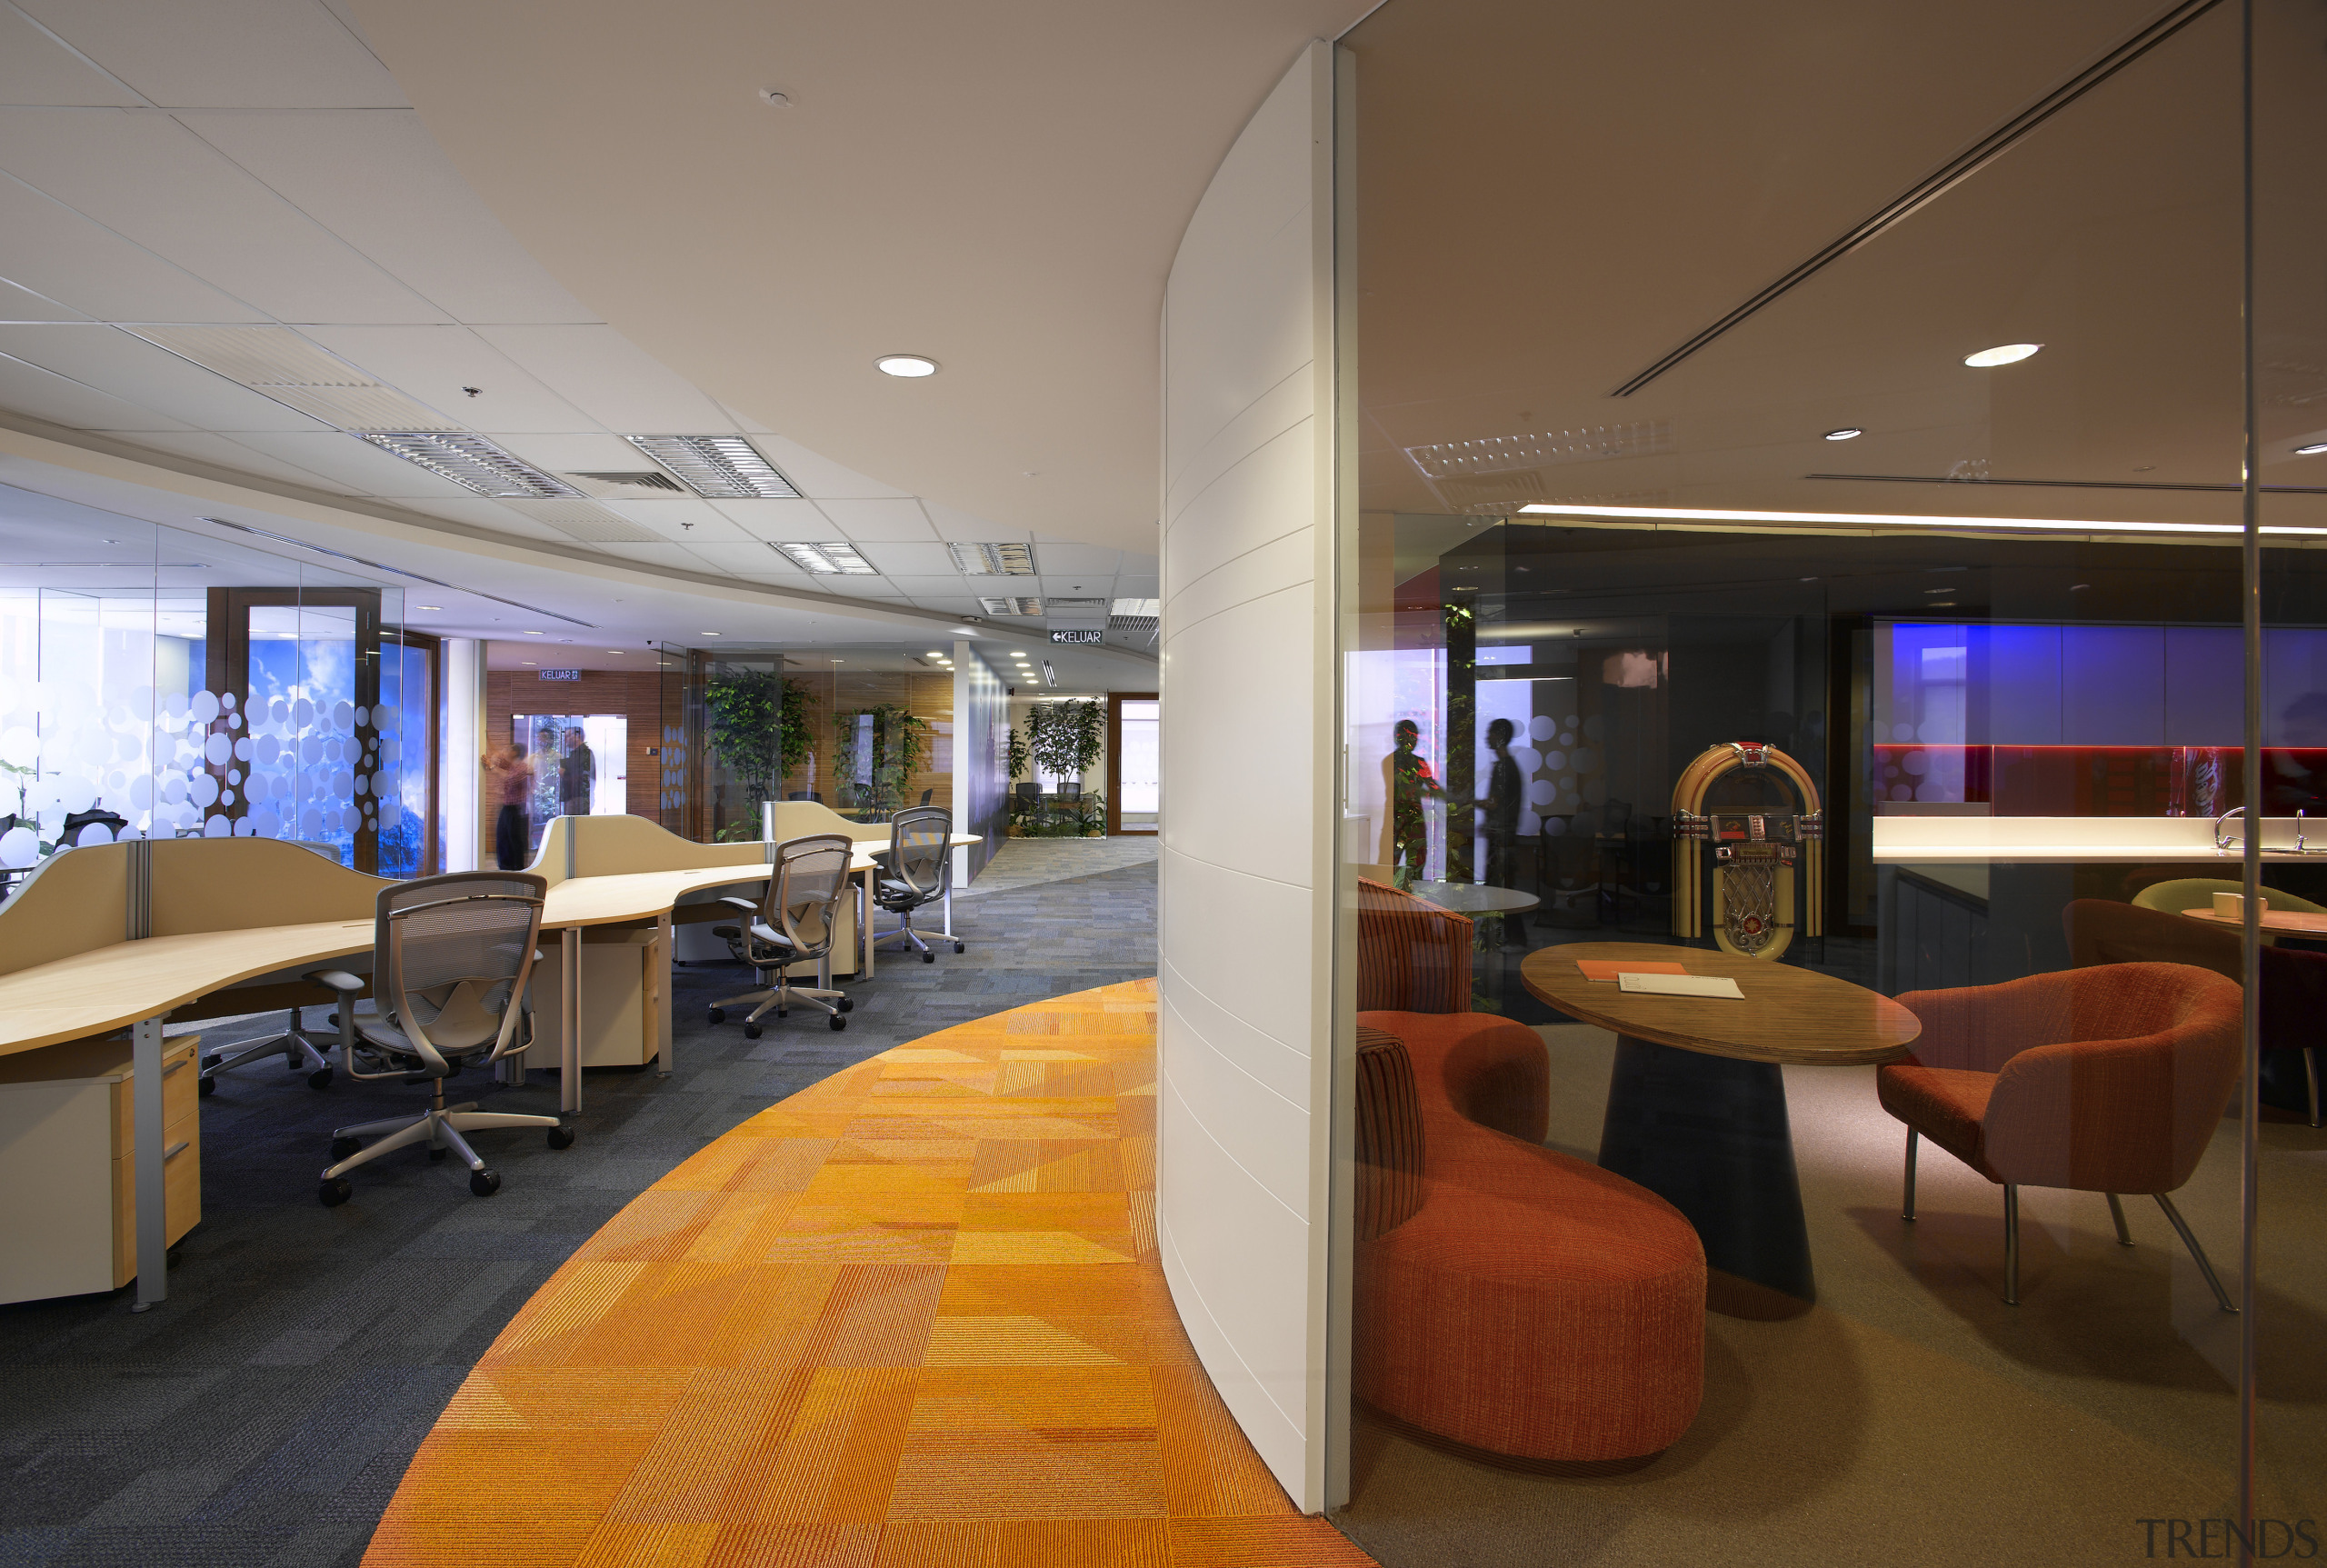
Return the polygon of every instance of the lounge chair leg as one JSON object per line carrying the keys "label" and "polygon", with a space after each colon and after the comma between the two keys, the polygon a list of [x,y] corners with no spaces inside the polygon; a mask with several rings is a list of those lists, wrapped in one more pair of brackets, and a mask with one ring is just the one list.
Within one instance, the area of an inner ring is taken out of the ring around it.
{"label": "lounge chair leg", "polygon": [[2110,1192],[2106,1195],[2119,1243],[2130,1248],[2135,1244],[2130,1233],[2128,1223],[2118,1194]]}
{"label": "lounge chair leg", "polygon": [[2240,1309],[2232,1302],[2198,1240],[2167,1194],[2161,1193],[2153,1195],[2183,1242],[2216,1298],[2222,1311],[2235,1313]]}
{"label": "lounge chair leg", "polygon": [[2017,1184],[2006,1183],[2003,1188],[2006,1263],[2006,1303],[2015,1306],[2019,1304],[2020,1268],[2020,1241]]}
{"label": "lounge chair leg", "polygon": [[2309,1047],[2303,1053],[2308,1094],[2309,1125],[2316,1130],[2322,1126],[2321,1095],[2318,1052],[2316,1047]]}
{"label": "lounge chair leg", "polygon": [[1905,1149],[1903,1220],[1911,1223],[1915,1220],[1916,1168],[1919,1137],[1917,1130],[1910,1126],[1907,1133]]}

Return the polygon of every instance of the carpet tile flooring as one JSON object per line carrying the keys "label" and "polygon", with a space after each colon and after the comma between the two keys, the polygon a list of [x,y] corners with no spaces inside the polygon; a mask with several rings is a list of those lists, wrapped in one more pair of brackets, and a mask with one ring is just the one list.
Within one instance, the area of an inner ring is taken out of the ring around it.
{"label": "carpet tile flooring", "polygon": [[460,1386],[410,1465],[365,1559],[365,1568],[428,1568],[472,1560],[552,1568],[744,1568],[744,1564],[836,1568],[1290,1568],[1371,1563],[1328,1523],[1299,1515],[1227,1414],[1180,1329],[1156,1255],[1154,1219],[1154,984],[1146,979],[1034,1003],[924,1037],[834,1074],[730,1131],[657,1182],[582,1247],[518,1313]]}
{"label": "carpet tile flooring", "polygon": [[[357,1172],[353,1202],[327,1211],[313,1196],[334,1126],[419,1110],[420,1092],[398,1084],[337,1083],[321,1094],[267,1062],[231,1074],[203,1104],[205,1221],[185,1239],[165,1305],[133,1315],[126,1292],[0,1307],[0,1564],[9,1568],[256,1568],[273,1564],[354,1568],[415,1450],[480,1356],[564,1263],[656,1182],[759,1111],[881,1051],[1034,1001],[1154,974],[1154,867],[1108,869],[1105,855],[1068,855],[1039,868],[1051,878],[956,901],[955,925],[970,950],[927,964],[887,954],[841,1034],[813,1019],[772,1020],[759,1041],[704,1022],[704,1003],[742,989],[748,972],[723,965],[675,972],[675,1074],[606,1069],[589,1073],[576,1144],[553,1152],[534,1134],[481,1134],[478,1147],[505,1179],[496,1197],[471,1198],[459,1165],[395,1156]],[[464,1079],[460,1093],[500,1110],[554,1111],[554,1074],[516,1090]],[[208,1042],[263,1037],[280,1027],[275,1019],[197,1025]],[[482,1550],[456,1560],[481,1567],[502,1559]]]}

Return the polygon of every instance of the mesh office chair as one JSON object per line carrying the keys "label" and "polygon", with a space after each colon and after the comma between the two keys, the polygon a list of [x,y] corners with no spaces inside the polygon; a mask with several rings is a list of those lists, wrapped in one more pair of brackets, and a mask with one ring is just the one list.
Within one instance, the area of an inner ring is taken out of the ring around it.
{"label": "mesh office chair", "polygon": [[[301,1007],[289,1008],[287,1030],[260,1042],[232,1048],[231,1054],[224,1052],[205,1054],[199,1066],[198,1094],[206,1097],[215,1093],[217,1076],[255,1061],[281,1054],[286,1072],[306,1071],[308,1087],[320,1092],[330,1085],[335,1071],[323,1051],[305,1033]],[[340,853],[335,844],[293,840],[300,847],[307,849],[340,864]]]}
{"label": "mesh office chair", "polygon": [[330,1149],[334,1163],[323,1172],[319,1197],[327,1207],[345,1203],[352,1190],[345,1173],[399,1149],[424,1142],[433,1162],[453,1149],[470,1166],[470,1190],[482,1198],[499,1190],[500,1182],[462,1134],[480,1130],[541,1127],[553,1149],[568,1147],[575,1135],[555,1117],[482,1112],[472,1103],[446,1106],[443,1082],[465,1066],[486,1066],[526,1046],[523,1004],[535,957],[547,879],[526,872],[456,873],[403,883],[383,890],[376,904],[374,992],[379,1013],[359,1020],[352,1008],[353,975],[318,976],[345,993],[339,1013],[343,1064],[352,1077],[400,1079],[431,1086],[430,1108],[417,1118],[394,1118],[338,1129]]}
{"label": "mesh office chair", "polygon": [[[831,951],[836,936],[838,902],[848,890],[854,846],[845,835],[832,834],[804,836],[780,844],[765,893],[759,903],[730,896],[723,901],[747,913],[751,918],[742,925],[714,927],[714,934],[743,942],[744,958],[766,983],[762,989],[712,1004],[707,1010],[710,1024],[724,1022],[727,1008],[756,1003],[743,1027],[746,1038],[761,1037],[760,1019],[770,1011],[783,1018],[795,1002],[829,1014],[831,1030],[843,1031],[854,1001],[831,985]],[[795,986],[789,978],[791,966],[812,960],[818,965],[816,987]]]}
{"label": "mesh office chair", "polygon": [[[882,864],[874,882],[874,897],[879,907],[901,917],[897,929],[874,939],[874,947],[902,943],[921,954],[926,963],[936,956],[912,924],[914,910],[944,896],[950,887],[952,856],[950,853],[951,816],[948,808],[919,806],[899,811],[893,821],[893,844],[881,857]],[[964,952],[964,943],[954,941],[954,952]]]}

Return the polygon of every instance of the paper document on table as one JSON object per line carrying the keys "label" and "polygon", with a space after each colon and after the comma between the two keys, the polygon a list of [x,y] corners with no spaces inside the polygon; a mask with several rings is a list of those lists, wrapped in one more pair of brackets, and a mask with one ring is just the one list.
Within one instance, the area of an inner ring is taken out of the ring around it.
{"label": "paper document on table", "polygon": [[1643,973],[1628,971],[1618,975],[1619,987],[1623,992],[1692,997],[1743,999],[1743,994],[1734,980],[1726,977]]}
{"label": "paper document on table", "polygon": [[1634,973],[1681,975],[1687,974],[1684,967],[1677,963],[1611,960],[1576,960],[1578,969],[1589,981],[1615,983],[1623,973]]}

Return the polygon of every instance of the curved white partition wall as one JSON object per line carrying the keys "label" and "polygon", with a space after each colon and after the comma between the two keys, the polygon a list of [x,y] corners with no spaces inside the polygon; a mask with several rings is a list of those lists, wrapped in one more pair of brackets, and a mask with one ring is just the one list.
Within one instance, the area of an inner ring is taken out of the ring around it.
{"label": "curved white partition wall", "polygon": [[1244,1431],[1297,1503],[1313,1512],[1324,1506],[1328,1123],[1333,788],[1332,47],[1309,47],[1242,132],[1193,216],[1169,275],[1164,320],[1164,492],[1161,514],[1164,832],[1161,854],[1158,1231],[1174,1303],[1205,1367]]}

